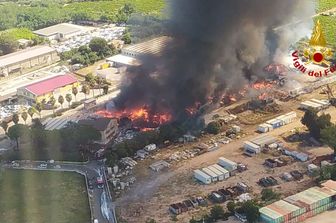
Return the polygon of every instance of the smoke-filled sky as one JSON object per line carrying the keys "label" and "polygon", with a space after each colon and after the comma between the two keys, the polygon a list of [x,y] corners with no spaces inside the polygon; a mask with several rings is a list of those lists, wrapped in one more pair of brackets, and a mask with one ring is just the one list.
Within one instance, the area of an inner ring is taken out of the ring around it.
{"label": "smoke-filled sky", "polygon": [[[193,106],[196,102],[205,103],[210,96],[220,97],[228,90],[238,89],[250,81],[262,76],[262,68],[273,61],[281,52],[286,52],[290,44],[308,34],[301,31],[311,27],[312,22],[309,18],[314,14],[314,6],[311,0],[172,0],[167,3],[169,17],[168,29],[173,39],[160,57],[156,57],[149,55],[142,59],[143,67],[135,69],[129,69],[120,94],[115,101],[117,106],[121,108],[129,107],[130,108],[145,104],[151,107],[155,112],[162,110],[169,111],[177,118],[182,117],[186,108]],[[274,33],[273,28],[300,20],[308,20],[308,24],[302,23],[282,29]]]}

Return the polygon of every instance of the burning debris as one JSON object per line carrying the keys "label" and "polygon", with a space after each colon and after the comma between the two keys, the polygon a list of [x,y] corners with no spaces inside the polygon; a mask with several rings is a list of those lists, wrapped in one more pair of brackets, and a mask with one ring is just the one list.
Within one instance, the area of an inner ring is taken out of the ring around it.
{"label": "burning debris", "polygon": [[[314,8],[312,2],[304,0],[229,0],[225,1],[219,0],[208,1],[198,0],[172,0],[169,4],[171,15],[168,23],[172,42],[160,56],[154,55],[147,55],[139,58],[142,62],[142,66],[128,69],[120,93],[114,102],[118,111],[115,115],[125,115],[133,120],[139,117],[155,126],[168,121],[183,121],[191,115],[196,114],[198,108],[195,104],[206,105],[211,97],[213,104],[218,104],[223,98],[229,103],[234,102],[244,95],[255,97],[254,88],[250,94],[249,85],[257,80],[265,79],[264,66],[273,62],[274,57],[280,51],[285,52],[291,43],[297,40],[288,39],[289,35],[280,32],[274,33],[275,27],[308,17],[314,13]],[[260,92],[261,98],[266,98],[266,92]],[[261,86],[257,85],[255,90],[261,90]],[[296,13],[300,7],[300,14]]]}

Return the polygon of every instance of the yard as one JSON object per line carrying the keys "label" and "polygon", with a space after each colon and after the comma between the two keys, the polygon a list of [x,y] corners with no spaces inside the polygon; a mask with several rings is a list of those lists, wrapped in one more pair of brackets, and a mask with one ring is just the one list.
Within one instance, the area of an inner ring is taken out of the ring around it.
{"label": "yard", "polygon": [[2,170],[0,177],[0,218],[1,223],[43,223],[47,222],[58,223],[86,223],[90,222],[90,212],[84,178],[80,174],[59,172],[39,171],[17,170]]}

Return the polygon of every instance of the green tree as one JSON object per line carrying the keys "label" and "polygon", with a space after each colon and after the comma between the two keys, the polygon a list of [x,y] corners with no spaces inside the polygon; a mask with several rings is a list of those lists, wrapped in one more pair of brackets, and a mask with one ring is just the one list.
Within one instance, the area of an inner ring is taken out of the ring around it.
{"label": "green tree", "polygon": [[6,134],[8,127],[8,122],[4,121],[2,121],[1,124],[1,126],[5,132]]}
{"label": "green tree", "polygon": [[87,94],[89,94],[90,90],[90,89],[88,85],[83,85],[82,88],[82,94],[83,92],[86,100]]}
{"label": "green tree", "polygon": [[27,112],[23,112],[21,115],[21,117],[24,121],[25,123],[25,125],[28,117],[28,116]]}
{"label": "green tree", "polygon": [[54,96],[52,96],[51,98],[50,96],[49,102],[52,107],[53,113],[54,114],[55,114],[55,110],[56,100]]}
{"label": "green tree", "polygon": [[108,85],[104,85],[103,88],[103,92],[106,96],[107,95],[109,90],[109,86]]}
{"label": "green tree", "polygon": [[12,140],[15,140],[16,144],[16,148],[19,149],[19,138],[23,136],[25,133],[29,131],[28,127],[24,125],[20,124],[16,124],[8,128],[8,132],[7,133],[8,137]]}
{"label": "green tree", "polygon": [[35,110],[38,111],[40,117],[41,119],[41,112],[44,108],[44,106],[41,102],[37,102],[35,105]]}
{"label": "green tree", "polygon": [[230,213],[234,213],[235,212],[235,208],[236,208],[235,202],[231,201],[230,200],[227,204],[227,208]]}
{"label": "green tree", "polygon": [[243,203],[241,208],[243,212],[246,216],[249,223],[254,223],[258,221],[259,217],[259,207],[252,201],[248,201]]}
{"label": "green tree", "polygon": [[31,118],[32,119],[33,119],[33,115],[37,112],[36,111],[34,107],[30,107],[28,110],[28,113]]}
{"label": "green tree", "polygon": [[264,188],[261,192],[262,197],[260,198],[264,201],[271,201],[279,199],[280,196],[281,195],[275,192],[270,188]]}
{"label": "green tree", "polygon": [[72,100],[72,95],[70,94],[66,94],[66,98],[65,96],[67,102],[68,102],[69,107],[70,109],[70,104]]}
{"label": "green tree", "polygon": [[334,159],[336,159],[336,125],[332,125],[326,128],[321,131],[321,136],[322,142],[326,144],[331,147],[334,151]]}
{"label": "green tree", "polygon": [[61,104],[62,110],[63,108],[64,98],[61,94],[58,98],[58,103]]}
{"label": "green tree", "polygon": [[3,34],[0,34],[0,55],[3,55],[11,53],[16,51],[19,47],[19,45],[17,41],[10,35],[5,33],[1,33]]}
{"label": "green tree", "polygon": [[131,35],[129,31],[126,31],[123,35],[121,39],[123,41],[124,41],[125,44],[131,44],[132,42]]}
{"label": "green tree", "polygon": [[19,120],[19,115],[16,113],[15,113],[12,118],[12,121],[15,123],[13,124],[18,124]]}
{"label": "green tree", "polygon": [[221,129],[221,126],[219,122],[214,121],[212,122],[211,122],[207,125],[206,130],[209,134],[215,134],[215,135],[219,133]]}
{"label": "green tree", "polygon": [[75,97],[75,101],[77,101],[77,98],[76,97],[78,93],[78,88],[77,87],[73,87],[72,89],[72,93]]}
{"label": "green tree", "polygon": [[100,77],[97,77],[96,80],[96,82],[100,92],[100,96],[102,93],[101,92],[102,84],[104,81],[104,79]]}
{"label": "green tree", "polygon": [[210,213],[210,217],[215,221],[222,219],[226,218],[225,217],[225,212],[222,206],[218,205],[215,205],[215,206],[211,208]]}
{"label": "green tree", "polygon": [[108,45],[107,41],[106,40],[102,38],[96,37],[91,40],[89,44],[89,48],[94,52],[101,58],[103,58],[112,54],[112,52]]}
{"label": "green tree", "polygon": [[301,121],[303,125],[307,126],[308,129],[311,135],[318,140],[320,140],[321,136],[321,130],[326,128],[332,124],[331,121],[331,116],[328,114],[323,114],[320,116],[318,116],[316,111],[308,110],[307,110],[304,115]]}

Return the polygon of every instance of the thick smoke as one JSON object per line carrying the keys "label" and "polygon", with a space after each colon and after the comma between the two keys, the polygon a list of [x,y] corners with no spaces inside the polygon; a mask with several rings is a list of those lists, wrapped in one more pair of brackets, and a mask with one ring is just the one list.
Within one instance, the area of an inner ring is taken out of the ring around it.
{"label": "thick smoke", "polygon": [[258,78],[263,75],[262,68],[273,61],[275,55],[279,55],[279,51],[286,51],[293,40],[298,35],[288,35],[288,33],[296,33],[299,28],[300,24],[289,28],[291,30],[274,32],[274,28],[300,20],[307,20],[314,14],[313,5],[310,0],[173,0],[168,2],[168,9],[170,13],[169,30],[172,41],[160,56],[147,55],[142,59],[143,65],[139,68],[128,69],[121,93],[114,102],[120,108],[131,108],[146,104],[155,112],[162,110],[171,112],[175,118],[182,118],[185,113],[185,109],[199,103],[203,104],[207,102],[209,97],[219,98],[228,91],[240,89],[243,85]]}

